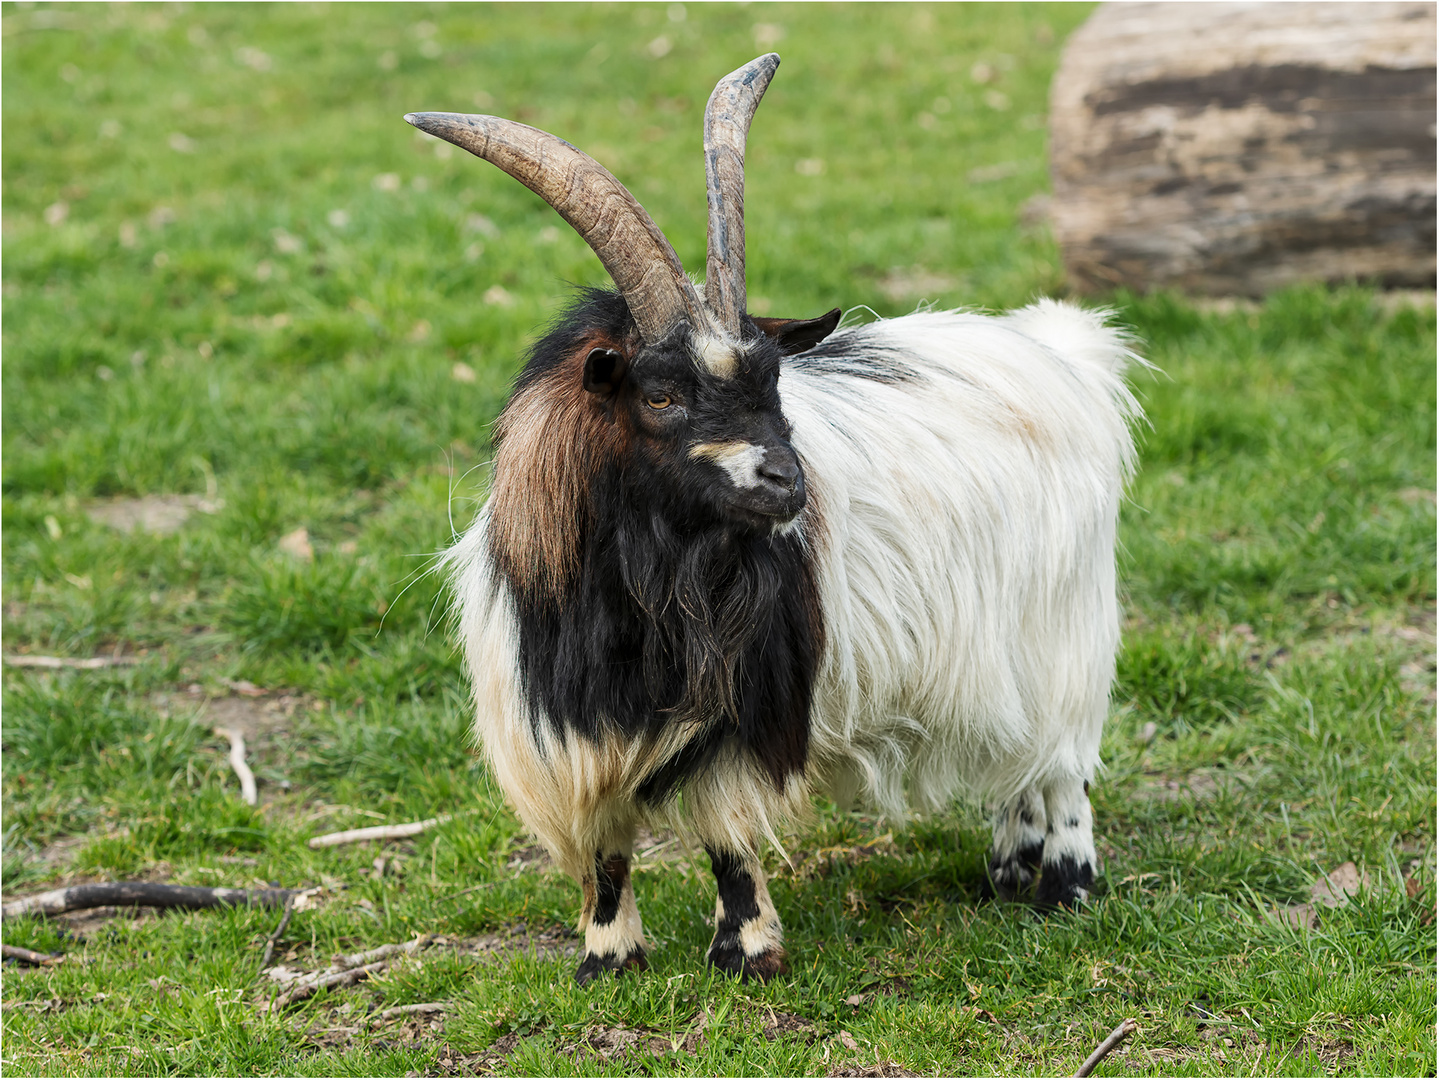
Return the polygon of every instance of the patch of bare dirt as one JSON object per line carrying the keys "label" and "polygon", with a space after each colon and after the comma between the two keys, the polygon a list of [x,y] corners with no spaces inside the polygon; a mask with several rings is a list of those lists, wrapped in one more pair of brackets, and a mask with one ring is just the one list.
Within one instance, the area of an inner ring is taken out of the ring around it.
{"label": "patch of bare dirt", "polygon": [[[636,1054],[658,1058],[685,1050],[685,1037],[669,1037],[644,1028],[633,1029],[622,1026],[592,1025],[586,1029],[578,1040],[563,1047],[561,1051],[574,1058],[597,1058],[606,1062]],[[695,1039],[698,1046],[698,1036],[688,1036]]]}
{"label": "patch of bare dirt", "polygon": [[[647,870],[679,862],[688,856],[687,850],[677,835],[669,830],[640,829],[635,836],[631,870]],[[554,864],[545,848],[536,841],[513,849],[506,863],[506,869],[515,873],[542,872],[554,869]]]}
{"label": "patch of bare dirt", "polygon": [[[126,907],[104,906],[95,908],[68,912],[49,917],[60,924],[76,940],[84,941],[118,920],[126,921],[131,928],[138,928],[155,921],[167,913],[164,909],[149,907]],[[138,877],[133,880],[142,880]]]}
{"label": "patch of bare dirt", "polygon": [[[405,1077],[463,1077],[491,1075],[508,1064],[509,1059],[525,1040],[517,1032],[502,1036],[483,1051],[466,1053],[458,1051],[444,1041],[444,1026],[441,1021],[430,1019],[414,1019],[372,1030],[364,1013],[347,1005],[339,1009],[331,1010],[317,1018],[291,1023],[291,1033],[296,1042],[310,1050],[342,1053],[357,1045],[367,1049],[407,1048],[433,1051],[437,1054],[434,1063],[424,1071],[409,1071]],[[360,1039],[360,1035],[375,1035],[380,1037]]]}
{"label": "patch of bare dirt", "polygon": [[825,1075],[829,1077],[919,1077],[927,1074],[910,1071],[903,1066],[889,1059],[883,1059],[867,1065],[842,1064],[830,1069]]}
{"label": "patch of bare dirt", "polygon": [[789,876],[802,881],[810,878],[826,876],[834,870],[846,866],[855,866],[877,856],[895,854],[897,849],[891,832],[856,845],[839,845],[809,850],[801,850],[794,853],[791,865],[778,867],[773,876],[777,878]]}
{"label": "patch of bare dirt", "polygon": [[708,1011],[700,1011],[686,1029],[678,1032],[664,1032],[643,1026],[634,1028],[598,1024],[587,1027],[578,1038],[562,1045],[559,1050],[579,1062],[597,1060],[607,1062],[635,1055],[660,1059],[671,1054],[695,1055],[705,1044],[704,1030],[709,1021]]}
{"label": "patch of bare dirt", "polygon": [[452,1057],[447,1061],[443,1052],[437,1064],[442,1069],[437,1075],[465,1075],[465,1070],[471,1069],[477,1074],[484,1072],[492,1072],[506,1064],[510,1058],[523,1042],[523,1037],[517,1033],[510,1033],[497,1039],[479,1054],[469,1055],[462,1061],[457,1061]]}
{"label": "patch of bare dirt", "polygon": [[1311,1054],[1322,1062],[1325,1067],[1324,1075],[1340,1075],[1348,1058],[1352,1057],[1354,1053],[1352,1042],[1346,1039],[1327,1038],[1315,1035],[1307,1035],[1290,1052],[1292,1058],[1301,1058],[1304,1053]]}
{"label": "patch of bare dirt", "polygon": [[163,716],[188,715],[203,726],[212,727],[219,726],[236,728],[244,734],[248,744],[257,744],[266,738],[287,737],[296,712],[309,707],[311,700],[308,696],[280,690],[269,691],[242,680],[221,680],[232,692],[224,696],[207,694],[197,683],[183,691],[157,693],[151,701]]}
{"label": "patch of bare dirt", "polygon": [[26,860],[40,865],[49,872],[47,877],[60,877],[67,873],[77,854],[90,840],[90,836],[82,834],[57,838]]}
{"label": "patch of bare dirt", "polygon": [[771,1041],[788,1037],[793,1037],[807,1044],[814,1042],[817,1037],[816,1027],[813,1022],[797,1014],[782,1012],[771,1012],[768,1019],[763,1025],[761,1030],[764,1037]]}
{"label": "patch of bare dirt", "polygon": [[896,975],[881,982],[871,987],[868,993],[881,996],[908,997],[913,993],[911,980],[907,977],[902,975]]}
{"label": "patch of bare dirt", "polygon": [[581,947],[578,934],[570,927],[560,924],[555,924],[534,928],[523,922],[515,922],[494,933],[471,938],[435,937],[432,948],[451,948],[456,954],[484,959],[498,959],[519,955],[542,957],[577,955]]}
{"label": "patch of bare dirt", "polygon": [[148,495],[138,498],[120,498],[91,504],[86,511],[91,520],[129,534],[137,530],[158,535],[170,535],[178,532],[194,511],[212,515],[224,507],[223,500],[195,495]]}
{"label": "patch of bare dirt", "polygon": [[255,773],[261,805],[273,801],[288,785],[282,782],[277,789],[272,777],[285,771],[290,736],[297,715],[312,708],[315,700],[307,695],[281,690],[266,690],[244,680],[221,679],[220,683],[229,689],[229,694],[209,694],[197,683],[182,691],[159,692],[150,701],[162,716],[185,716],[205,729],[228,728],[237,730],[245,737],[247,762]]}
{"label": "patch of bare dirt", "polygon": [[642,828],[636,835],[631,869],[641,870],[678,863],[684,860],[689,853],[682,841],[673,831],[665,829],[654,831]]}
{"label": "patch of bare dirt", "polygon": [[548,852],[542,845],[535,843],[515,849],[506,863],[506,869],[518,873],[533,871],[542,872],[554,866]]}

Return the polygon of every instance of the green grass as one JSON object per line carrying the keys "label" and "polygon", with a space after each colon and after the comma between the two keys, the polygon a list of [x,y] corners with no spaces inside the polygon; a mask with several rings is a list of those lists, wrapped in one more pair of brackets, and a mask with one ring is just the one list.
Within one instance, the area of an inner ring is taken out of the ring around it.
{"label": "green grass", "polygon": [[[692,269],[704,261],[700,114],[712,81],[775,42],[785,62],[755,123],[748,164],[749,294],[758,312],[809,317],[837,304],[900,315],[921,300],[1002,308],[1065,287],[1053,239],[1019,210],[1047,187],[1044,121],[1048,78],[1085,6],[772,6],[4,7],[4,651],[140,657],[132,668],[4,674],[4,892],[9,897],[65,881],[144,877],[194,884],[325,886],[321,906],[296,914],[280,950],[293,966],[428,931],[460,941],[524,923],[532,933],[572,922],[578,896],[567,879],[514,863],[529,842],[469,747],[464,684],[429,561],[474,512],[494,418],[523,349],[573,284],[603,281],[600,264],[543,204],[500,172],[415,134],[399,118],[410,109],[493,111],[547,128],[590,151],[634,189]],[[17,1075],[387,1075],[488,1066],[510,1074],[806,1074],[892,1063],[926,1073],[1068,1073],[1126,1015],[1142,1029],[1100,1074],[1434,1074],[1434,312],[1353,289],[1295,289],[1226,313],[1171,295],[1108,297],[1162,373],[1135,379],[1150,421],[1121,531],[1127,628],[1094,808],[1105,875],[1086,911],[1051,920],[978,901],[988,832],[975,808],[888,824],[821,806],[787,838],[797,871],[771,856],[793,972],[763,988],[718,979],[702,967],[713,887],[700,859],[640,868],[635,884],[655,950],[650,974],[575,989],[569,959],[432,950],[422,964],[268,1017],[258,963],[274,912],[218,911],[96,922],[5,922],[6,943],[68,953],[56,969],[4,968],[4,1066]],[[115,501],[158,495],[206,500],[173,535],[118,531],[90,516]],[[1308,930],[1271,918],[1351,859],[1368,875],[1364,892]],[[454,820],[403,845],[309,850],[315,832],[442,814]],[[237,715],[249,723],[263,806],[244,807],[213,725]],[[600,1056],[584,1046],[621,1027],[680,1042],[708,1017],[697,1048]],[[367,1007],[453,1001],[442,1022],[343,1032]],[[315,555],[299,563],[278,545],[303,526]],[[804,1018],[802,1031],[765,1037],[782,1013]],[[230,690],[242,678],[272,692],[253,701]]]}

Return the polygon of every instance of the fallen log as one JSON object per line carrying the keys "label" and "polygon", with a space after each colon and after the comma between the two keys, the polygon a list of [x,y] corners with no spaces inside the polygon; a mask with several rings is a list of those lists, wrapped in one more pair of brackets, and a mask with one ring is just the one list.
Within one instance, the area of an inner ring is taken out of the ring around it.
{"label": "fallen log", "polygon": [[282,907],[288,898],[300,890],[286,889],[247,889],[183,886],[137,882],[115,882],[72,886],[4,903],[0,910],[0,917],[7,919],[32,915],[55,915],[71,911],[110,906],[140,906],[162,908],[202,909],[233,906]]}
{"label": "fallen log", "polygon": [[1113,3],[1101,5],[1068,41],[1051,89],[1052,224],[1072,287],[1082,291],[1175,288],[1198,294],[1259,296],[1295,282],[1363,280],[1391,287],[1431,288],[1435,280],[1435,4],[1391,1],[1368,3]]}
{"label": "fallen log", "polygon": [[0,947],[0,955],[7,959],[12,959],[35,966],[53,966],[61,962],[65,958],[61,956],[54,956],[21,947],[6,944]]}

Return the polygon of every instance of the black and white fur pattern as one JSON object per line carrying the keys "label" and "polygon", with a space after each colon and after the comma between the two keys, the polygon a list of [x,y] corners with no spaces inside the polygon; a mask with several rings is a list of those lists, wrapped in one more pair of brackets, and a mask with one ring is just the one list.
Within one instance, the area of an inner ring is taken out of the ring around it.
{"label": "black and white fur pattern", "polygon": [[[994,807],[993,889],[1013,897],[1037,881],[1039,904],[1071,906],[1085,899],[1097,868],[1087,790],[1096,769],[1119,633],[1114,560],[1116,513],[1134,453],[1129,429],[1140,413],[1123,380],[1133,354],[1101,315],[1049,300],[997,317],[948,310],[882,320],[788,347],[774,329],[739,342],[683,338],[637,353],[628,380],[690,403],[679,451],[613,431],[629,430],[616,402],[569,388],[596,339],[621,352],[635,339],[621,298],[590,292],[537,348],[500,427],[493,498],[447,556],[477,711],[476,729],[496,777],[527,824],[582,887],[586,953],[576,977],[645,965],[645,940],[628,867],[634,837],[641,822],[678,826],[708,850],[719,886],[711,963],[739,975],[768,978],[785,962],[780,923],[766,888],[759,850],[821,790],[901,818],[907,806],[937,808],[962,795]],[[789,445],[801,464],[797,515],[715,511],[773,483]],[[562,508],[519,529],[529,502]],[[564,453],[584,458],[575,475],[549,471]],[[536,497],[502,497],[502,484],[535,486]]]}

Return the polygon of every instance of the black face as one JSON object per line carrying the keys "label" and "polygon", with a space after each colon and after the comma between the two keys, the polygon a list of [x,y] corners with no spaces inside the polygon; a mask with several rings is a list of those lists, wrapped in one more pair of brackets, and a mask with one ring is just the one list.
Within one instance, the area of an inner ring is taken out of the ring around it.
{"label": "black face", "polygon": [[786,525],[803,509],[806,499],[803,469],[789,440],[790,428],[782,410],[778,387],[782,348],[769,337],[759,333],[734,355],[710,348],[708,359],[692,338],[638,349],[632,359],[617,348],[593,347],[585,358],[585,388],[614,410],[622,410],[634,435],[634,447],[672,500],[764,530]]}

